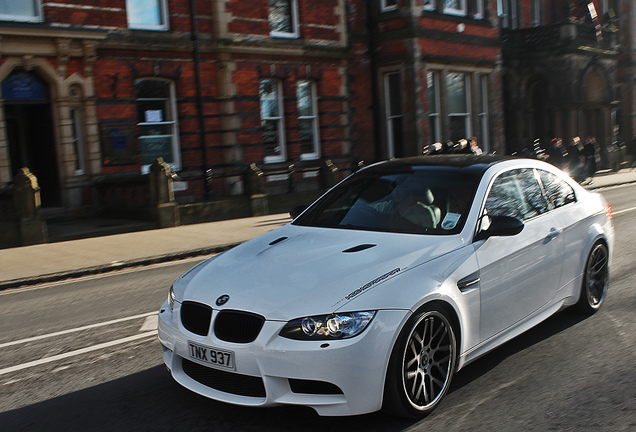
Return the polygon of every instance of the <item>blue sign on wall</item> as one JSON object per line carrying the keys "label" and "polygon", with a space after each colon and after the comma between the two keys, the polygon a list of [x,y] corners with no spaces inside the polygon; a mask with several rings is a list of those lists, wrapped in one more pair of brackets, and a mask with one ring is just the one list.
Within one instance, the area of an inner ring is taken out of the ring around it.
{"label": "blue sign on wall", "polygon": [[2,83],[2,97],[5,99],[47,99],[47,91],[46,84],[34,74],[25,71],[11,73]]}

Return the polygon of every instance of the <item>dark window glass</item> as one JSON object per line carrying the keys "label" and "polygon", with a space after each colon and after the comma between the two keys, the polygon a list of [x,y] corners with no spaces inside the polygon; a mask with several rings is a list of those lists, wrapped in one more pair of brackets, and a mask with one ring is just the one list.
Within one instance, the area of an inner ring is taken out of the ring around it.
{"label": "dark window glass", "polygon": [[332,190],[295,221],[296,225],[417,234],[451,235],[461,232],[471,205],[479,177],[453,168],[426,167],[416,168],[411,171],[385,172],[378,170],[365,170],[353,176]]}
{"label": "dark window glass", "polygon": [[522,169],[518,170],[513,170],[502,174],[494,182],[486,202],[486,210],[489,215],[502,215],[516,217],[523,221],[530,219],[548,211],[548,204],[532,169]]}
{"label": "dark window glass", "polygon": [[573,202],[576,202],[576,197],[574,191],[570,185],[562,179],[555,175],[547,171],[539,170],[540,177],[545,191],[548,198],[555,208],[558,208]]}

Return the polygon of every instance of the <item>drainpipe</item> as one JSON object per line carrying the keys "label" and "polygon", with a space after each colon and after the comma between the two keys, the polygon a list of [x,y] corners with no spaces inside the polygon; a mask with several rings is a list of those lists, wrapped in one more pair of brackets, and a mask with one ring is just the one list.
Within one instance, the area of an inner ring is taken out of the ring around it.
{"label": "drainpipe", "polygon": [[374,26],[375,22],[373,12],[378,2],[366,1],[368,44],[370,56],[371,89],[373,112],[375,141],[374,143],[376,160],[382,160],[382,145],[380,122],[382,119],[381,113],[379,113],[379,109],[381,106],[379,99],[376,78],[376,64],[375,43],[374,36],[375,30]]}
{"label": "drainpipe", "polygon": [[200,72],[200,65],[201,63],[199,47],[199,39],[197,27],[197,23],[196,0],[190,0],[191,18],[191,25],[192,29],[191,34],[192,46],[193,44],[192,52],[194,64],[194,71],[196,91],[196,98],[197,112],[199,127],[199,137],[202,160],[201,168],[204,185],[204,190],[205,198],[207,201],[209,194],[209,187],[207,179],[207,149],[205,135],[205,124],[203,112],[203,107],[201,95],[202,91]]}

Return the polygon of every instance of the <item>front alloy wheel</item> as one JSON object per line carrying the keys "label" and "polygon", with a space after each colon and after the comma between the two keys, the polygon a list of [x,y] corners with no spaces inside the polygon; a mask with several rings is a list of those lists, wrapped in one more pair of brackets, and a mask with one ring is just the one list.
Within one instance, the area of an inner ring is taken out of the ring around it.
{"label": "front alloy wheel", "polygon": [[590,314],[596,312],[601,306],[606,296],[609,277],[609,253],[607,247],[602,243],[597,243],[592,249],[587,259],[580,299],[577,305],[580,311]]}
{"label": "front alloy wheel", "polygon": [[448,390],[455,368],[457,353],[456,340],[453,328],[445,313],[437,309],[433,309],[422,312],[409,321],[409,325],[405,326],[397,346],[392,355],[387,382],[387,391],[385,395],[385,408],[395,414],[408,417],[423,417],[430,413],[439,403]]}

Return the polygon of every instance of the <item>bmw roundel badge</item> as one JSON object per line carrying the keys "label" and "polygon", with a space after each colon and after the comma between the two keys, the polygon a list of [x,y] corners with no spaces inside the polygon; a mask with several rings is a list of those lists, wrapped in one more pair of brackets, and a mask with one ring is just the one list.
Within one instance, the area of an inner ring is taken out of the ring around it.
{"label": "bmw roundel badge", "polygon": [[219,306],[221,306],[225,304],[229,301],[229,295],[225,294],[221,296],[216,300],[216,305]]}

